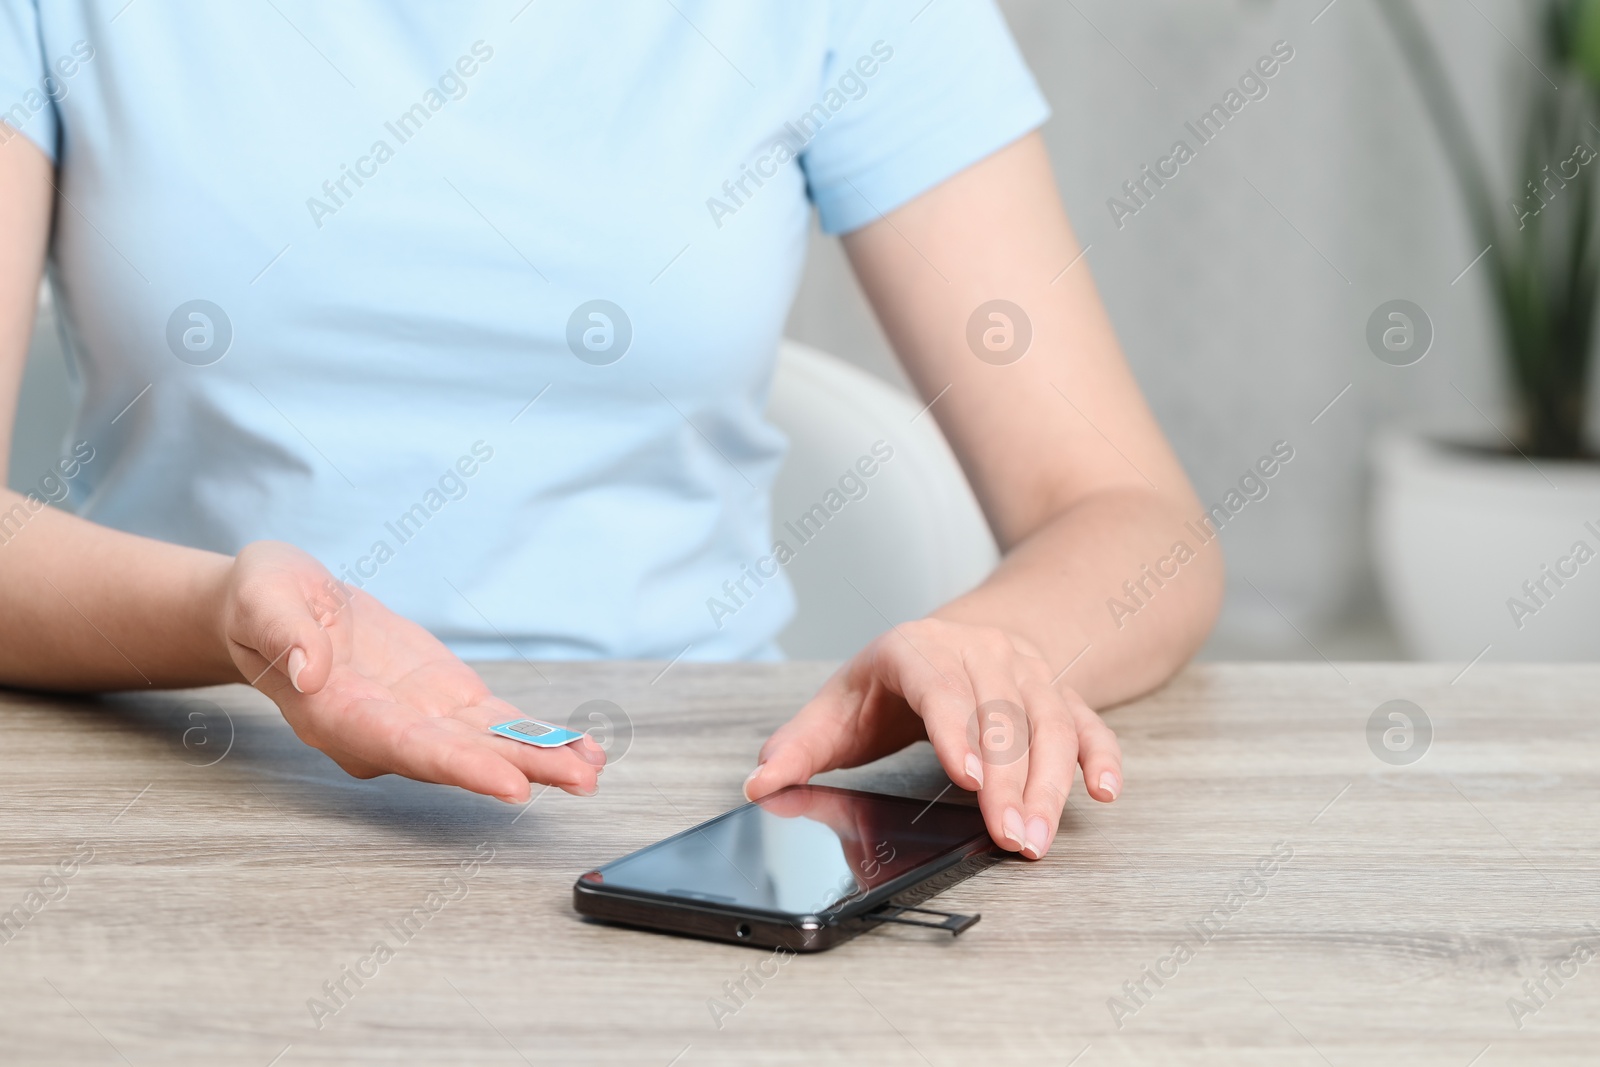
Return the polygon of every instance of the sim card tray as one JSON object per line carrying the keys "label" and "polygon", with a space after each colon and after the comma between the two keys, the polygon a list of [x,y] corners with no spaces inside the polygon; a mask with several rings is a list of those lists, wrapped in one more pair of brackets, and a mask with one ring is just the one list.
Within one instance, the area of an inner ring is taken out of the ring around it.
{"label": "sim card tray", "polygon": [[[888,904],[871,913],[869,917],[877,920],[930,928],[948,930],[953,935],[958,935],[977,923],[981,918],[981,914],[965,915],[944,912],[923,908]],[[909,912],[941,917],[942,921],[932,921],[902,917]]]}

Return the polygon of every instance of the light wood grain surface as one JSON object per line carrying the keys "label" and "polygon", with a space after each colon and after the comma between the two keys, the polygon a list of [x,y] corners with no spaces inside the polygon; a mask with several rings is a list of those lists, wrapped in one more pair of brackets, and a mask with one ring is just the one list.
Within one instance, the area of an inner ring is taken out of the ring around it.
{"label": "light wood grain surface", "polygon": [[[1040,864],[1004,863],[937,899],[984,920],[961,938],[910,929],[881,929],[827,953],[768,964],[770,952],[586,924],[570,909],[570,884],[581,871],[732,807],[758,745],[826,675],[825,665],[488,665],[494,688],[529,712],[561,722],[584,700],[611,699],[632,719],[632,743],[589,800],[548,791],[526,809],[406,781],[355,782],[299,743],[264,699],[242,688],[88,701],[0,694],[0,923],[0,1006],[0,1063],[301,1065],[325,1063],[734,1064],[1439,1064],[1590,1063],[1600,1060],[1600,957],[1600,900],[1595,849],[1600,841],[1600,667],[1474,667],[1452,685],[1459,666],[1318,664],[1194,666],[1160,694],[1109,714],[1126,750],[1126,793],[1108,808],[1075,794],[1053,852]],[[1373,709],[1398,697],[1423,707],[1435,731],[1426,755],[1407,767],[1380,762],[1367,743]],[[887,761],[823,780],[931,799],[947,784],[925,744]],[[758,963],[778,972],[717,1026],[710,1003]],[[370,973],[334,1013],[316,1020],[308,1003],[357,965]],[[1275,850],[1293,856],[1253,883],[1243,879]],[[426,918],[403,940],[395,930],[417,908]],[[393,958],[363,964],[382,940]],[[1226,911],[1241,885],[1255,899]],[[467,878],[459,865],[493,853]],[[1522,986],[1544,980],[1537,1003]],[[456,898],[429,912],[435,892]]]}

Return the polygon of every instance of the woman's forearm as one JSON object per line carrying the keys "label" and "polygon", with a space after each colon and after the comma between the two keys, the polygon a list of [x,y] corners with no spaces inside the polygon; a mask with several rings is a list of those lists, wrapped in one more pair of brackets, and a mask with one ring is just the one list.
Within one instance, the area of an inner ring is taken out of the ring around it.
{"label": "woman's forearm", "polygon": [[[211,684],[238,680],[218,623],[230,557],[180,547],[107,529],[48,506],[40,492],[26,496],[0,487],[0,685],[69,690],[95,690]],[[0,321],[0,471],[5,469],[19,384],[31,334],[52,211],[53,189],[50,159],[25,137],[12,137],[0,149]]]}
{"label": "woman's forearm", "polygon": [[934,613],[939,618],[1000,628],[1034,643],[1057,672],[1072,666],[1061,680],[1098,708],[1128,700],[1160,685],[1197,650],[1208,631],[1222,594],[1224,566],[1215,534],[1181,504],[1156,493],[1129,489],[1099,493],[1081,500],[1015,546],[985,583]]}
{"label": "woman's forearm", "polygon": [[231,557],[173,545],[104,528],[13,491],[0,489],[0,684],[45,689],[86,691],[217,684],[241,680],[222,639],[219,620]]}

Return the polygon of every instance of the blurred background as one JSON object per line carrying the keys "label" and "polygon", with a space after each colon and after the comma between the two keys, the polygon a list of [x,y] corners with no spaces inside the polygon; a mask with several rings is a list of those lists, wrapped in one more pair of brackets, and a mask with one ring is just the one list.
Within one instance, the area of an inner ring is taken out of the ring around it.
{"label": "blurred background", "polygon": [[[1586,658],[1600,603],[1600,572],[1518,593],[1581,538],[1600,548],[1579,520],[1600,517],[1589,464],[1516,455],[1501,432],[1517,438],[1518,418],[1481,242],[1469,226],[1453,172],[1376,0],[1003,0],[1002,7],[1055,112],[1044,131],[1068,208],[1133,368],[1206,505],[1218,502],[1276,442],[1288,442],[1295,458],[1221,533],[1230,568],[1226,609],[1204,655],[1211,658],[1369,659]],[[1527,94],[1565,80],[1542,60],[1536,2],[1452,0],[1416,4],[1451,76],[1504,211],[1519,181]],[[908,388],[835,243],[818,235],[788,329],[789,337],[842,358],[900,391]],[[10,484],[23,489],[56,458],[70,406],[66,375],[46,304],[26,375]],[[1117,220],[1107,203],[1178,140],[1253,67],[1281,41],[1293,50],[1267,87],[1135,214]],[[1412,301],[1431,323],[1432,340],[1419,362],[1380,359],[1368,339],[1369,319],[1392,300]],[[1460,456],[1374,456],[1383,432],[1395,427],[1416,437],[1482,442],[1502,452],[1472,464]],[[1530,617],[1518,618],[1506,598],[1537,597]],[[1427,515],[1403,509],[1433,501]]]}
{"label": "blurred background", "polygon": [[[1055,113],[1044,130],[1068,210],[1136,375],[1205,504],[1215,503],[1276,440],[1296,450],[1264,501],[1247,506],[1221,533],[1230,569],[1227,601],[1206,658],[1470,658],[1492,641],[1489,658],[1572,658],[1552,637],[1555,620],[1543,611],[1517,631],[1504,601],[1583,533],[1564,513],[1552,532],[1522,531],[1485,543],[1475,518],[1450,522],[1433,558],[1453,546],[1478,571],[1491,560],[1511,574],[1470,593],[1471,631],[1442,646],[1400,636],[1380,589],[1373,533],[1373,442],[1386,428],[1505,446],[1491,422],[1513,434],[1516,419],[1484,262],[1461,275],[1479,253],[1437,136],[1375,0],[1006,0],[1001,5]],[[1527,93],[1546,82],[1535,65],[1543,4],[1508,0],[1446,0],[1417,4],[1452,78],[1482,153],[1505,191],[1495,200],[1507,223]],[[818,237],[788,333],[905,385],[836,244]],[[1213,142],[1119,228],[1106,202],[1162,155],[1211,107],[1279,40],[1295,54]],[[1380,361],[1366,343],[1367,322],[1377,307],[1399,298],[1425,308],[1436,334],[1425,359],[1403,368]],[[1549,603],[1600,653],[1592,593],[1574,587]],[[1522,471],[1501,472],[1526,493],[1551,493],[1547,483],[1518,459]],[[1463,609],[1425,591],[1437,614],[1461,616]],[[1459,587],[1470,571],[1439,576]],[[1552,474],[1569,497],[1579,488]]]}

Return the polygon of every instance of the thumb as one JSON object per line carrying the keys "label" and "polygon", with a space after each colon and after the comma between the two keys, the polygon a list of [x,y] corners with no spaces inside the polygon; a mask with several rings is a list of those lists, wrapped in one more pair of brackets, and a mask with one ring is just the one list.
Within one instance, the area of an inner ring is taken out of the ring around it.
{"label": "thumb", "polygon": [[327,681],[333,664],[333,648],[330,636],[301,591],[293,585],[274,584],[251,591],[241,611],[233,640],[252,653],[253,664],[240,664],[248,672],[246,681],[260,688],[275,687],[274,674],[287,682],[299,693],[317,693]]}
{"label": "thumb", "polygon": [[813,776],[836,767],[837,740],[841,727],[836,717],[825,704],[825,696],[811,702],[771,736],[761,749],[756,766],[744,783],[744,793],[747,799],[754,801],[786,786],[805,783]]}

